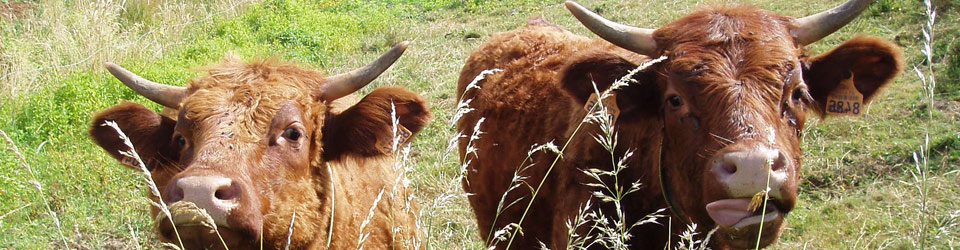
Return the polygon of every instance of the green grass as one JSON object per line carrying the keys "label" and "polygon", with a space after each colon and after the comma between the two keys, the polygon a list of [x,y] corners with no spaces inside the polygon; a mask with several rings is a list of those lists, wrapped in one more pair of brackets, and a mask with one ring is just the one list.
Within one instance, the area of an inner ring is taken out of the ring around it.
{"label": "green grass", "polygon": [[[85,132],[90,114],[128,99],[159,110],[158,106],[128,90],[102,70],[102,61],[113,61],[151,79],[179,86],[198,73],[190,69],[215,62],[228,51],[246,58],[272,56],[337,73],[365,64],[395,43],[406,40],[413,42],[400,61],[361,93],[383,85],[402,85],[426,97],[436,117],[413,143],[411,178],[422,210],[428,246],[440,249],[482,248],[482,242],[457,178],[457,153],[446,145],[454,130],[449,120],[456,105],[455,82],[468,53],[490,35],[523,25],[529,17],[541,16],[575,33],[590,35],[557,1],[396,0],[372,1],[353,0],[339,1],[273,0],[231,6],[239,1],[169,2],[165,9],[154,1],[129,1],[122,12],[119,2],[91,5],[39,1],[35,13],[11,22],[0,22],[0,77],[0,126],[20,148],[36,175],[28,173],[11,151],[0,150],[0,217],[0,248],[37,249],[62,246],[58,231],[43,204],[48,204],[61,221],[61,229],[72,248],[155,248],[144,183],[135,171],[120,166],[87,138]],[[945,249],[960,247],[960,174],[960,80],[960,42],[954,38],[960,28],[959,4],[939,1],[933,63],[926,62],[919,49],[922,44],[923,5],[915,1],[877,0],[865,13],[846,28],[809,47],[811,54],[821,53],[858,34],[881,36],[904,47],[908,70],[880,95],[862,118],[812,119],[804,133],[804,165],[799,206],[792,215],[776,249],[835,249],[872,248],[912,249],[919,246],[918,228],[926,227],[925,243],[932,248]],[[655,27],[694,9],[697,1],[600,1],[581,2],[611,19],[632,25]],[[928,218],[920,222],[920,197],[910,171],[914,168],[912,153],[919,150],[928,132],[931,150],[927,183]],[[824,10],[840,2],[770,1],[744,1],[788,15],[801,16]],[[921,84],[911,68],[933,65],[938,82],[937,102],[931,108],[921,93]],[[43,189],[43,200],[30,181],[35,179]],[[43,20],[59,20],[41,25]]]}

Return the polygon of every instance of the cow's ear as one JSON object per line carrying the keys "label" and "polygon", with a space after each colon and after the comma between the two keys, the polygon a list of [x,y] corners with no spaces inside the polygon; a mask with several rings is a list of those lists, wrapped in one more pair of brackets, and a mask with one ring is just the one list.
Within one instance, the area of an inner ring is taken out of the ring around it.
{"label": "cow's ear", "polygon": [[[630,71],[636,69],[638,65],[618,55],[599,50],[590,52],[580,53],[572,57],[559,72],[558,79],[566,93],[576,100],[581,105],[587,102],[591,95],[595,93],[594,84],[596,84],[596,90],[602,92]],[[644,70],[633,75],[634,82],[616,91],[617,105],[620,111],[619,121],[627,121],[637,118],[652,117],[657,115],[659,111],[659,93],[655,81],[655,73],[651,70]]]}
{"label": "cow's ear", "polygon": [[399,125],[397,134],[403,142],[409,141],[416,134],[428,123],[431,115],[423,99],[413,92],[397,87],[381,87],[368,94],[356,104],[340,113],[332,115],[326,119],[322,132],[323,152],[325,159],[333,159],[345,153],[352,153],[364,156],[370,156],[386,154],[392,152],[394,135],[393,124],[393,116],[397,118]]}
{"label": "cow's ear", "polygon": [[129,150],[115,129],[104,125],[106,121],[114,121],[129,139],[142,159],[151,170],[157,165],[177,160],[179,152],[177,146],[171,143],[171,137],[173,133],[176,121],[158,114],[139,104],[128,102],[123,102],[94,115],[89,134],[96,143],[113,157],[125,165],[132,167],[135,161],[119,152]]}
{"label": "cow's ear", "polygon": [[853,75],[855,88],[863,95],[864,104],[869,103],[872,98],[902,70],[903,58],[902,52],[895,44],[879,38],[869,37],[857,37],[846,42],[830,51],[815,57],[804,59],[804,80],[808,86],[811,94],[816,102],[814,109],[821,117],[826,115],[825,110],[828,96],[839,84],[843,80]]}

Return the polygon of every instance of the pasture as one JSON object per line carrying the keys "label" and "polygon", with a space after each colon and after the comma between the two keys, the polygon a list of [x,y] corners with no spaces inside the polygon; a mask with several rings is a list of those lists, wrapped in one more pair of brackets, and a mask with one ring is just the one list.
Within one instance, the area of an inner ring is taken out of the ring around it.
{"label": "pasture", "polygon": [[[412,142],[405,162],[412,187],[421,209],[421,225],[427,249],[483,249],[483,242],[460,184],[461,170],[455,145],[456,79],[470,51],[493,34],[522,26],[528,18],[540,16],[577,34],[594,37],[566,11],[561,1],[397,0],[326,0],[320,1],[286,0],[246,1],[228,0],[34,1],[0,0],[0,128],[6,135],[0,151],[0,249],[76,248],[81,249],[159,249],[149,212],[146,183],[140,173],[121,166],[86,136],[91,114],[127,99],[160,110],[160,106],[134,93],[107,73],[102,62],[112,61],[155,81],[181,86],[199,73],[195,68],[217,62],[225,53],[235,53],[244,58],[274,57],[337,74],[369,62],[398,42],[408,40],[412,42],[401,60],[359,93],[364,94],[379,86],[403,86],[425,97],[435,117]],[[873,102],[860,118],[809,118],[803,133],[803,161],[798,206],[788,217],[784,233],[771,249],[954,249],[960,247],[960,141],[960,9],[960,0],[932,1],[937,14],[928,54],[924,52],[927,7],[919,0],[877,0],[847,27],[807,47],[809,55],[819,54],[859,34],[883,37],[900,45],[906,57],[904,71]],[[823,11],[844,1],[836,0],[806,1],[709,0],[627,1],[585,0],[580,3],[610,19],[634,26],[657,27],[707,3],[744,3],[792,16],[803,16]]]}

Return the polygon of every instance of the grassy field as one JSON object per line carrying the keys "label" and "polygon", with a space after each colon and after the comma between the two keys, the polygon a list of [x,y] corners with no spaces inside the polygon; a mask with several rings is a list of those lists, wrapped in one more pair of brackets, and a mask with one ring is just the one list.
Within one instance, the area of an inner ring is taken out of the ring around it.
{"label": "grassy field", "polygon": [[[386,85],[401,85],[421,94],[429,103],[435,119],[412,143],[412,182],[422,210],[427,245],[431,249],[479,249],[483,247],[460,184],[456,150],[447,143],[455,133],[451,117],[456,106],[455,81],[469,52],[490,35],[523,25],[528,18],[540,16],[577,34],[592,36],[556,1],[404,0],[326,0],[318,1],[284,0],[250,1],[228,0],[30,1],[0,0],[0,126],[20,151],[0,150],[0,249],[44,249],[48,248],[113,249],[158,248],[148,213],[145,183],[138,174],[118,164],[88,139],[85,132],[92,113],[128,99],[159,110],[159,106],[131,92],[103,70],[102,63],[109,60],[156,81],[179,85],[199,73],[190,69],[216,62],[224,53],[233,52],[247,58],[272,56],[337,73],[367,63],[398,41],[413,41],[399,62],[361,93]],[[960,243],[960,95],[960,0],[933,1],[938,14],[934,27],[931,61],[921,52],[926,9],[921,1],[878,0],[856,20],[840,31],[808,47],[811,55],[823,52],[858,34],[884,37],[899,44],[907,56],[906,70],[875,101],[862,118],[811,119],[804,133],[804,166],[798,207],[788,219],[787,230],[773,249],[957,249]],[[702,0],[642,1],[583,0],[583,4],[613,20],[637,26],[657,27],[694,9]],[[746,3],[793,16],[809,15],[831,7],[843,1],[705,1],[709,3]],[[932,102],[914,68],[937,80]],[[14,146],[4,140],[3,149]]]}

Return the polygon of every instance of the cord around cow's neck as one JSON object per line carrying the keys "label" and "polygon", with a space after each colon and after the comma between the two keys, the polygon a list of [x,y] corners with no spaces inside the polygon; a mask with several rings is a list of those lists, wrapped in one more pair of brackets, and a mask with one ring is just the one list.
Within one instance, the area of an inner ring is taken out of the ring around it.
{"label": "cord around cow's neck", "polygon": [[[672,193],[669,186],[670,186],[669,179],[663,165],[663,148],[666,138],[666,126],[665,122],[663,123],[661,135],[661,140],[658,146],[658,153],[657,165],[658,175],[660,180],[661,192],[667,204],[667,206],[674,215],[679,218],[685,224],[690,224],[690,220],[685,214],[680,207],[672,198]],[[661,117],[662,122],[665,121],[663,117]]]}
{"label": "cord around cow's neck", "polygon": [[328,227],[328,232],[327,236],[326,249],[330,249],[332,238],[332,234],[333,226],[335,215],[335,202],[336,198],[335,185],[333,170],[327,163],[323,163],[326,165],[329,177],[330,183],[330,198],[331,196],[330,203],[330,219]]}

